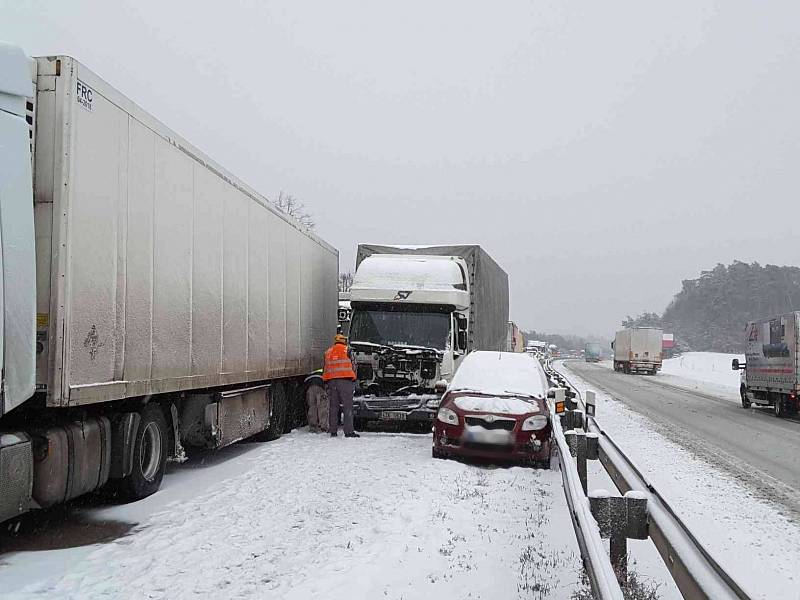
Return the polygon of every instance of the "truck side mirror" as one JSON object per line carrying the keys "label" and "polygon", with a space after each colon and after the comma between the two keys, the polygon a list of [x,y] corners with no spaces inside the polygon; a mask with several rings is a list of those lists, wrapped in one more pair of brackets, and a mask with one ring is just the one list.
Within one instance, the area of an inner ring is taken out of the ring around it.
{"label": "truck side mirror", "polygon": [[459,330],[458,335],[458,345],[459,349],[463,350],[467,350],[467,332],[464,330]]}

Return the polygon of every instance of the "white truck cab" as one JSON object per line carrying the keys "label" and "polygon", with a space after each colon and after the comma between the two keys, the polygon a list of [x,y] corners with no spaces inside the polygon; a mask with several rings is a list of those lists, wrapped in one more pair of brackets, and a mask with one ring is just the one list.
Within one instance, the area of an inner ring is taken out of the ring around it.
{"label": "white truck cab", "polygon": [[374,420],[393,421],[432,421],[439,402],[440,392],[452,378],[466,354],[474,350],[505,350],[508,318],[508,276],[502,269],[479,245],[422,246],[393,246],[362,244],[358,248],[356,270],[350,296],[352,313],[349,339],[354,357],[357,379],[354,413],[356,424]]}

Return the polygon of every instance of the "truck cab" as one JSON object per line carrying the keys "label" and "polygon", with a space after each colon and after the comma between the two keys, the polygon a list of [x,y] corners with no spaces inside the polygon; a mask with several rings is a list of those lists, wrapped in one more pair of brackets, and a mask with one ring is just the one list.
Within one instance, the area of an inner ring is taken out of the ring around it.
{"label": "truck cab", "polygon": [[468,349],[467,334],[470,316],[470,295],[467,265],[462,258],[449,256],[401,255],[375,254],[364,259],[356,271],[351,291],[351,307],[350,342],[357,375],[354,414],[357,423],[372,420],[397,421],[432,421],[439,402],[437,387],[442,388],[449,382]]}

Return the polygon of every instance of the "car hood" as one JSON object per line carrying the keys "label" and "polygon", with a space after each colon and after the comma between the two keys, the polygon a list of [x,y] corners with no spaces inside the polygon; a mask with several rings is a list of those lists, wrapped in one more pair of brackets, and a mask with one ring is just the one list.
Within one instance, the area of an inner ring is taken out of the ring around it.
{"label": "car hood", "polygon": [[481,394],[470,392],[461,393],[448,398],[447,405],[466,413],[474,413],[491,414],[510,417],[520,417],[525,415],[540,414],[548,415],[543,401],[534,398],[524,399],[512,396],[500,396],[488,394]]}

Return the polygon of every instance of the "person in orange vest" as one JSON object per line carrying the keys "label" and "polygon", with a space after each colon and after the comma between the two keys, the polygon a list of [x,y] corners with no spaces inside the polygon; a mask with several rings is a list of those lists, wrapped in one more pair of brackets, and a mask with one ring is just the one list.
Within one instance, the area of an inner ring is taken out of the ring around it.
{"label": "person in orange vest", "polygon": [[348,438],[354,438],[361,437],[354,431],[353,422],[353,397],[356,377],[347,343],[347,338],[341,334],[337,334],[334,339],[334,344],[325,352],[323,377],[329,401],[329,431],[331,437],[337,437],[339,408],[342,408],[344,415],[344,435]]}

